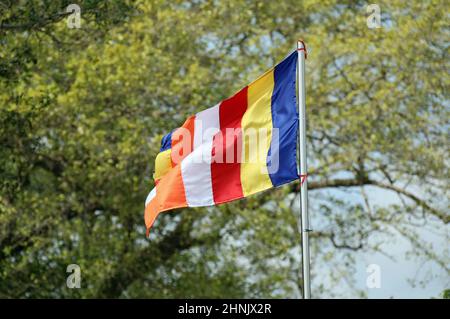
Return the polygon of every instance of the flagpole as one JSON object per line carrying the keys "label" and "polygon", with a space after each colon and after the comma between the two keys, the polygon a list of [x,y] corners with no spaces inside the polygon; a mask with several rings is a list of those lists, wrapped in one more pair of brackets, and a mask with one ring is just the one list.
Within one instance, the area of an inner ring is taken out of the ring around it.
{"label": "flagpole", "polygon": [[299,142],[300,178],[300,193],[301,223],[302,245],[302,261],[303,283],[303,299],[311,299],[310,288],[310,260],[309,237],[310,228],[309,223],[308,205],[307,186],[307,166],[306,143],[306,112],[305,89],[305,78],[304,74],[305,70],[305,60],[307,56],[306,47],[302,40],[298,40],[297,44],[298,58],[298,78],[297,83],[298,89],[299,111]]}

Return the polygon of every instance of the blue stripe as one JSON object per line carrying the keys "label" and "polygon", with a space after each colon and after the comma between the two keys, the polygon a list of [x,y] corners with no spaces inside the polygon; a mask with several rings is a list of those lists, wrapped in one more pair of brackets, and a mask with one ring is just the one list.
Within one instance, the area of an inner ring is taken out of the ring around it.
{"label": "blue stripe", "polygon": [[[276,136],[272,136],[271,146],[269,150],[267,163],[270,177],[273,185],[278,186],[292,181],[298,179],[297,162],[296,156],[297,146],[298,122],[298,117],[296,93],[296,69],[298,56],[296,51],[295,51],[274,68],[274,87],[271,107],[273,128],[278,128],[278,144],[275,140]],[[277,160],[278,165],[270,165]]]}
{"label": "blue stripe", "polygon": [[160,152],[164,151],[171,148],[171,144],[172,140],[171,141],[172,135],[173,130],[172,132],[171,132],[167,134],[162,138]]}

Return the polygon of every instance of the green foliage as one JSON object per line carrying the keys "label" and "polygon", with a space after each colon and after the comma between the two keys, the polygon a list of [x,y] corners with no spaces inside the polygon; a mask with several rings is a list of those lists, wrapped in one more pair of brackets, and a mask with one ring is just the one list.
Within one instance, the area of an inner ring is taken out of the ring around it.
{"label": "green foliage", "polygon": [[[430,219],[441,225],[448,224],[448,146],[448,31],[445,19],[448,6],[444,1],[382,2],[383,28],[367,28],[364,1],[178,1],[79,1],[82,19],[81,30],[66,27],[65,7],[73,1],[1,1],[0,10],[0,297],[113,297],[117,298],[142,297],[297,297],[301,291],[298,224],[298,198],[295,184],[241,201],[212,208],[182,210],[164,214],[158,220],[148,241],[144,238],[143,203],[153,184],[151,177],[161,135],[180,125],[186,117],[227,97],[291,52],[299,36],[304,37],[309,49],[307,64],[307,92],[311,210],[316,232],[312,233],[314,263],[329,266],[329,285],[316,284],[314,295],[330,296],[329,287],[352,275],[354,250],[380,251],[381,244],[368,239],[387,231],[386,224],[415,244],[415,254],[435,261],[448,271],[448,260],[415,238],[416,222]],[[81,265],[82,289],[66,288],[66,266],[73,263]],[[369,196],[374,187],[399,194],[401,201],[394,205],[375,202]],[[326,275],[314,273],[318,283]]]}
{"label": "green foliage", "polygon": [[442,295],[444,299],[450,299],[450,289],[447,289],[443,291]]}

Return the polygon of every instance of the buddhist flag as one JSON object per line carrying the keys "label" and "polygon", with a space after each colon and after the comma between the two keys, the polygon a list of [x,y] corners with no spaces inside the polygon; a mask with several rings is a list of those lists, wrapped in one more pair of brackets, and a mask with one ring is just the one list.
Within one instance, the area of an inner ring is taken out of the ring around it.
{"label": "buddhist flag", "polygon": [[202,111],[188,118],[181,127],[174,130],[162,138],[160,153],[156,157],[154,177],[155,186],[148,195],[145,204],[145,220],[147,235],[157,216],[162,212],[178,208],[217,205],[246,197],[251,195],[298,179],[297,162],[297,142],[298,120],[296,97],[296,78],[297,52],[293,52],[280,63],[231,97],[208,109]]}

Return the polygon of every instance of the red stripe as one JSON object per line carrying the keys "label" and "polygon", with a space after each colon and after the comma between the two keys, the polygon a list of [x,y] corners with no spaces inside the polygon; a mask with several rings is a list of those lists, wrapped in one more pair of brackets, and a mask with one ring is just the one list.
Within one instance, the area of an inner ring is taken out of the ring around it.
{"label": "red stripe", "polygon": [[[211,174],[214,202],[217,204],[229,201],[243,197],[240,169],[240,158],[242,142],[242,137],[240,132],[241,126],[241,120],[247,108],[247,86],[232,97],[225,100],[220,104],[219,112],[220,132],[214,136],[212,153],[213,159],[211,165]],[[227,135],[227,128],[235,129],[236,135]],[[231,160],[231,155],[234,155],[231,164],[227,158]]]}

